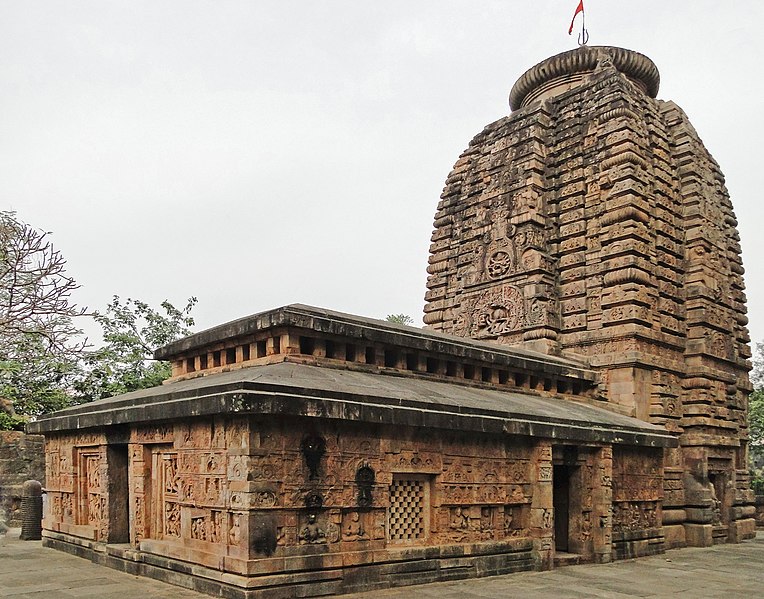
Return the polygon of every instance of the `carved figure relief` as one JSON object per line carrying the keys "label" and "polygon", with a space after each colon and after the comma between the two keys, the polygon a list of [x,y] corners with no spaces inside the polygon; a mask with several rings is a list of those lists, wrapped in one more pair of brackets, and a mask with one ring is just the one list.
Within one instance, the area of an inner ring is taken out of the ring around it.
{"label": "carved figure relief", "polygon": [[64,493],[61,498],[62,506],[62,511],[64,520],[70,520],[73,516],[73,494],[69,493]]}
{"label": "carved figure relief", "polygon": [[489,255],[486,264],[486,271],[489,278],[496,279],[503,277],[512,269],[514,262],[513,258],[509,252],[503,249],[501,250],[496,250]]}
{"label": "carved figure relief", "polygon": [[223,491],[223,480],[219,477],[204,477],[204,496],[206,501],[217,505],[221,505],[223,501],[222,497]]}
{"label": "carved figure relief", "polygon": [[59,475],[59,468],[60,460],[58,452],[50,452],[45,456],[46,460],[46,468],[47,476],[52,480],[58,479]]}
{"label": "carved figure relief", "polygon": [[167,501],[164,508],[164,535],[175,537],[180,537],[180,508],[178,504],[179,503]]}
{"label": "carved figure relief", "polygon": [[174,430],[172,426],[168,425],[161,425],[159,426],[145,426],[135,429],[132,434],[131,442],[138,443],[155,443],[172,442]]}
{"label": "carved figure relief", "polygon": [[304,458],[309,470],[311,480],[318,479],[318,471],[321,459],[326,451],[326,442],[324,438],[318,435],[313,434],[305,437],[301,443],[301,447]]}
{"label": "carved figure relief", "polygon": [[372,491],[375,480],[375,473],[373,469],[367,465],[366,465],[359,468],[356,473],[355,480],[358,490],[357,503],[359,508],[367,508],[371,507],[373,500]]}
{"label": "carved figure relief", "polygon": [[309,492],[305,497],[305,506],[307,510],[311,512],[315,512],[321,509],[323,505],[323,499],[320,493],[314,492]]}
{"label": "carved figure relief", "polygon": [[467,336],[477,339],[490,339],[503,336],[521,329],[525,322],[525,307],[523,298],[518,288],[508,285],[504,285],[496,289],[489,289],[477,296],[467,301],[459,315],[459,328],[455,332],[460,335]]}
{"label": "carved figure relief", "polygon": [[328,543],[334,543],[339,542],[341,535],[341,530],[340,525],[334,522],[329,522],[326,528],[326,539]]}
{"label": "carved figure relief", "polygon": [[211,514],[209,540],[215,543],[220,543],[222,540],[222,529],[223,513],[219,511],[212,511]]}
{"label": "carved figure relief", "polygon": [[512,218],[512,222],[517,223],[534,219],[540,208],[542,199],[539,192],[532,188],[526,187],[519,193],[514,196],[514,208]]}
{"label": "carved figure relief", "polygon": [[212,430],[212,434],[211,447],[217,448],[221,448],[225,447],[225,429],[222,422],[216,421],[213,425]]}
{"label": "carved figure relief", "polygon": [[515,517],[513,508],[510,506],[505,506],[504,511],[504,521],[503,523],[505,534],[510,534],[515,527],[513,526]]}
{"label": "carved figure relief", "polygon": [[191,520],[191,538],[194,539],[206,541],[207,539],[207,534],[206,517],[192,517]]}
{"label": "carved figure relief", "polygon": [[160,511],[160,523],[159,527],[164,536],[175,537],[180,537],[181,527],[180,502],[181,482],[178,470],[178,454],[173,452],[156,452],[154,464],[159,470],[159,496],[155,498],[155,504]]}
{"label": "carved figure relief", "polygon": [[546,529],[551,529],[553,526],[553,513],[551,509],[544,508],[542,511],[542,527]]}
{"label": "carved figure relief", "polygon": [[222,539],[222,522],[223,514],[219,511],[213,511],[208,515],[204,515],[194,516],[191,518],[190,535],[192,539],[219,543]]}
{"label": "carved figure relief", "polygon": [[717,526],[722,523],[721,502],[718,498],[715,485],[712,481],[711,483],[709,483],[711,495],[712,504],[713,520],[713,524]]}
{"label": "carved figure relief", "polygon": [[356,511],[354,511],[345,515],[342,533],[343,540],[349,541],[364,540],[368,539],[363,522],[363,514]]}
{"label": "carved figure relief", "polygon": [[144,497],[140,495],[135,497],[134,522],[134,539],[137,544],[146,536],[144,517]]}
{"label": "carved figure relief", "polygon": [[56,520],[61,521],[63,516],[62,507],[61,503],[62,499],[60,494],[51,494],[51,500],[50,507],[51,513],[55,521]]}
{"label": "carved figure relief", "polygon": [[178,472],[178,464],[177,455],[167,455],[162,461],[163,469],[164,492],[167,493],[176,495],[179,493],[180,483]]}
{"label": "carved figure relief", "polygon": [[260,508],[269,508],[274,507],[277,503],[277,498],[276,494],[271,491],[260,491],[255,493],[254,498],[254,503],[255,507]]}
{"label": "carved figure relief", "polygon": [[234,420],[228,424],[226,432],[228,447],[229,450],[233,449],[242,450],[248,448],[248,429],[246,421]]}
{"label": "carved figure relief", "polygon": [[311,513],[308,516],[307,522],[300,532],[299,537],[298,537],[302,544],[320,544],[326,542],[326,533],[322,527],[318,523],[316,514]]}
{"label": "carved figure relief", "polygon": [[101,475],[100,477],[101,460],[100,455],[88,455],[86,458],[86,467],[87,487],[89,492],[101,492]]}
{"label": "carved figure relief", "polygon": [[486,506],[481,507],[480,528],[481,533],[492,533],[486,536],[487,539],[492,535],[494,528],[494,511],[492,507]]}
{"label": "carved figure relief", "polygon": [[449,528],[456,530],[466,530],[469,526],[469,520],[467,515],[468,507],[464,506],[458,506],[450,509],[449,524]]}
{"label": "carved figure relief", "polygon": [[581,528],[581,532],[580,537],[581,541],[588,541],[591,537],[591,530],[592,526],[591,517],[591,512],[584,512],[582,515]]}
{"label": "carved figure relief", "polygon": [[240,526],[241,522],[241,514],[235,513],[230,514],[230,521],[228,533],[228,545],[238,546],[240,544],[241,536],[241,530]]}
{"label": "carved figure relief", "polygon": [[193,503],[196,499],[196,480],[192,478],[188,478],[183,482],[182,487],[182,491],[181,498],[185,501]]}
{"label": "carved figure relief", "polygon": [[101,521],[105,519],[105,500],[101,495],[95,494],[89,494],[88,503],[88,523],[92,525],[99,526]]}
{"label": "carved figure relief", "polygon": [[620,502],[613,505],[613,517],[612,524],[614,532],[632,531],[658,527],[660,524],[657,518],[656,502]]}

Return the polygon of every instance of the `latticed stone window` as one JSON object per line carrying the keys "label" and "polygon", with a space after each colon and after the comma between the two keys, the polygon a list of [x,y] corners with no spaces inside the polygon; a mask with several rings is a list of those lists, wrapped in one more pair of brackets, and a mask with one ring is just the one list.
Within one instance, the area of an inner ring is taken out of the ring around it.
{"label": "latticed stone window", "polygon": [[426,540],[429,530],[429,479],[423,476],[408,474],[394,475],[390,491],[390,505],[388,513],[388,540],[394,543]]}

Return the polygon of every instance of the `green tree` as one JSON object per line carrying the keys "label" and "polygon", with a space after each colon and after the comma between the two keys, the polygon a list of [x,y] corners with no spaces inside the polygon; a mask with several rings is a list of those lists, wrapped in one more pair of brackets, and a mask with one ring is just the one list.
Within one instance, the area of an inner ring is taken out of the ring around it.
{"label": "green tree", "polygon": [[[70,296],[78,287],[74,279],[66,274],[66,261],[50,242],[49,235],[18,220],[13,212],[0,212],[0,429],[21,429],[28,419],[72,405],[159,384],[170,375],[169,363],[152,361],[153,350],[185,335],[193,324],[190,312],[197,300],[191,297],[184,308],[178,309],[166,300],[158,310],[139,300],[114,298],[103,313],[86,314],[86,310],[75,305]],[[94,350],[87,347],[81,331],[75,324],[75,318],[91,315],[103,329],[104,346]]]}
{"label": "green tree", "polygon": [[749,398],[749,436],[752,447],[759,447],[764,453],[764,343],[757,343],[754,354],[752,370],[750,374],[750,378],[754,389]]}
{"label": "green tree", "polygon": [[758,388],[754,390],[749,398],[749,433],[751,445],[764,451],[764,389]]}
{"label": "green tree", "polygon": [[171,369],[168,362],[152,360],[155,349],[189,334],[194,321],[190,314],[197,301],[195,297],[189,298],[184,308],[178,309],[166,299],[157,311],[145,302],[129,298],[124,301],[115,295],[104,312],[95,312],[93,316],[103,329],[104,346],[86,354],[84,361],[85,376],[74,385],[80,399],[94,400],[157,385],[170,376]]}
{"label": "green tree", "polygon": [[405,325],[412,326],[414,322],[413,318],[405,314],[402,313],[398,314],[391,314],[387,315],[385,320],[388,322]]}
{"label": "green tree", "polygon": [[21,430],[28,419],[66,407],[72,403],[72,398],[68,392],[79,371],[79,363],[75,356],[58,354],[49,351],[39,337],[30,335],[22,338],[13,358],[0,362],[0,397],[4,398],[4,408],[0,410],[0,429],[14,429]]}
{"label": "green tree", "polygon": [[85,314],[85,309],[77,307],[70,297],[79,286],[66,273],[66,262],[60,252],[54,249],[48,234],[18,220],[14,212],[0,212],[0,401],[0,428],[21,428],[26,419],[67,406],[69,399],[65,389],[77,370],[77,365],[85,344],[80,331],[74,324],[74,319]]}
{"label": "green tree", "polygon": [[754,481],[754,486],[764,489],[764,443],[764,343],[757,343],[753,363],[753,369],[750,376],[754,389],[749,397],[748,410],[749,436],[749,458]]}

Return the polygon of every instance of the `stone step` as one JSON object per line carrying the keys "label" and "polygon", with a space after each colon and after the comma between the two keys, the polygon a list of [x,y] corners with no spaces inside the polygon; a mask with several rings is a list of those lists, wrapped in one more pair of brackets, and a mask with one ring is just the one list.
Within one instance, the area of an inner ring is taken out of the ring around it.
{"label": "stone step", "polygon": [[556,551],[554,558],[554,568],[565,566],[576,565],[581,563],[582,556],[578,554],[560,551]]}

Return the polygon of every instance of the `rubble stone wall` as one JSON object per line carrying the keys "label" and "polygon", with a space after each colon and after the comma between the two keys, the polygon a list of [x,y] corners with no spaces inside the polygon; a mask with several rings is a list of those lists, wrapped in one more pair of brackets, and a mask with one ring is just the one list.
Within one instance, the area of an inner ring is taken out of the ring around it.
{"label": "rubble stone wall", "polygon": [[0,509],[4,514],[7,525],[11,527],[21,527],[21,517],[20,508],[23,483],[27,480],[37,480],[45,485],[44,442],[44,437],[40,435],[28,435],[24,433],[15,431],[0,431]]}

